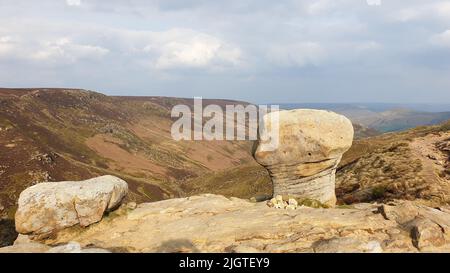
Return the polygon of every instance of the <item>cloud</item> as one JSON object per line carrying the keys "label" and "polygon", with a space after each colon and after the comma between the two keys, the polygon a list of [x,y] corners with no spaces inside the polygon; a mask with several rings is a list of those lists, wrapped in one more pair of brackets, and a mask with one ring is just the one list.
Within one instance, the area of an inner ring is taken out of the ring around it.
{"label": "cloud", "polygon": [[309,65],[318,65],[322,63],[325,59],[326,55],[326,51],[320,44],[313,42],[299,42],[301,43],[288,44],[286,45],[282,44],[274,45],[269,48],[267,58],[273,63],[280,66],[293,67],[303,67]]}
{"label": "cloud", "polygon": [[[242,50],[237,46],[209,34],[189,29],[176,28],[163,31],[140,31],[118,28],[82,25],[69,26],[61,24],[57,26],[45,24],[39,25],[29,25],[25,23],[16,26],[0,30],[0,58],[17,59],[31,61],[42,65],[65,64],[72,64],[83,61],[99,61],[108,54],[113,62],[126,62],[131,65],[143,65],[154,70],[166,70],[192,68],[220,71],[238,67],[244,64]],[[10,35],[17,35],[17,39],[13,40]]]}
{"label": "cloud", "polygon": [[14,47],[12,39],[10,36],[0,36],[0,57],[6,55],[12,51]]}
{"label": "cloud", "polygon": [[0,36],[0,60],[3,59],[33,62],[40,65],[73,64],[82,60],[91,60],[89,61],[99,60],[110,52],[108,49],[100,46],[77,42],[67,37],[43,38],[38,35],[33,35],[33,30],[26,31],[27,35],[14,35],[15,31],[11,28],[11,34],[16,36]]}
{"label": "cloud", "polygon": [[82,4],[81,0],[66,0],[66,4],[69,6],[80,6]]}
{"label": "cloud", "polygon": [[427,1],[426,3],[420,2],[416,4],[414,2],[410,4],[405,7],[403,5],[398,8],[394,9],[391,15],[395,20],[403,22],[424,21],[439,21],[450,22],[450,3],[447,1]]}
{"label": "cloud", "polygon": [[195,68],[236,66],[241,63],[242,52],[239,48],[231,45],[217,38],[207,34],[197,32],[192,30],[180,29],[176,29],[163,32],[152,33],[149,43],[144,49],[145,52],[150,54],[153,58],[152,63],[155,69],[164,69],[191,67]]}
{"label": "cloud", "polygon": [[370,6],[380,6],[382,3],[382,1],[380,0],[366,0],[367,4]]}
{"label": "cloud", "polygon": [[73,63],[81,59],[87,59],[94,60],[102,57],[109,53],[108,49],[98,46],[83,44],[79,44],[75,43],[68,38],[64,37],[54,41],[48,42],[44,42],[36,51],[31,53],[29,56],[32,60],[39,61],[54,63]]}
{"label": "cloud", "polygon": [[431,39],[432,44],[439,46],[446,47],[450,47],[450,29],[438,34],[433,36]]}

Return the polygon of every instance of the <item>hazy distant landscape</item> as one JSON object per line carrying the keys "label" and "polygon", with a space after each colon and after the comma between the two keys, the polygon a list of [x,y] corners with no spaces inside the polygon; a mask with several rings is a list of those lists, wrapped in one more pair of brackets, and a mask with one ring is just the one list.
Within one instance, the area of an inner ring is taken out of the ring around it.
{"label": "hazy distant landscape", "polygon": [[297,103],[295,104],[280,104],[280,108],[285,109],[307,108],[310,109],[321,109],[333,111],[344,115],[351,119],[354,123],[359,124],[382,133],[399,131],[419,126],[438,124],[450,119],[450,104],[406,104],[384,103]]}

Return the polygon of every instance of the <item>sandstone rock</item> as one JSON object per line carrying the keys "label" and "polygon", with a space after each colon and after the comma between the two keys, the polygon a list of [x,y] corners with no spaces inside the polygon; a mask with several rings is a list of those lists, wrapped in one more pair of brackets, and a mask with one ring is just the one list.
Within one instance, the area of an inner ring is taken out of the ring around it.
{"label": "sandstone rock", "polygon": [[274,195],[291,195],[296,197],[313,199],[328,205],[334,205],[336,201],[335,190],[335,172],[343,154],[351,147],[354,133],[352,123],[345,117],[332,112],[320,110],[305,110],[282,111],[275,113],[270,113],[264,116],[264,129],[262,135],[266,134],[264,130],[271,131],[273,126],[271,116],[279,113],[279,145],[275,150],[271,149],[270,140],[261,140],[254,154],[256,160],[269,170],[274,186]]}
{"label": "sandstone rock", "polygon": [[104,249],[96,248],[87,248],[83,249],[78,242],[70,242],[67,244],[63,245],[54,247],[46,251],[46,253],[112,253],[109,251]]}
{"label": "sandstone rock", "polygon": [[293,198],[286,197],[285,199],[282,195],[278,195],[274,198],[273,198],[269,201],[267,203],[268,206],[271,207],[278,209],[288,209],[293,210],[297,209],[298,205],[298,201]]}
{"label": "sandstone rock", "polygon": [[51,249],[51,247],[41,243],[33,242],[31,243],[17,244],[18,245],[9,246],[1,248],[0,249],[0,253],[43,253]]}
{"label": "sandstone rock", "polygon": [[[386,207],[390,214],[389,220],[380,205],[368,204],[361,204],[351,208],[314,209],[306,207],[299,207],[295,210],[279,210],[269,207],[264,203],[254,203],[244,200],[214,195],[202,195],[137,205],[136,210],[127,210],[122,214],[106,219],[85,229],[69,228],[60,231],[53,237],[42,240],[44,244],[57,245],[78,242],[83,249],[92,245],[104,249],[119,249],[126,252],[382,252],[450,251],[450,238],[444,237],[444,244],[432,244],[425,250],[415,247],[411,229],[407,224],[417,216],[431,221],[441,227],[446,227],[450,221],[450,214],[410,202],[399,202]],[[428,229],[419,228],[424,235]],[[420,240],[426,238],[421,235]]]}
{"label": "sandstone rock", "polygon": [[317,253],[382,253],[383,251],[381,246],[379,242],[375,241],[363,242],[357,239],[349,237],[347,238],[334,238],[317,242],[314,247],[314,251]]}
{"label": "sandstone rock", "polygon": [[127,193],[128,187],[126,182],[114,176],[104,176],[78,182],[72,181],[41,183],[28,188],[21,193],[18,202],[18,209],[15,216],[16,229],[19,233],[44,236],[61,229],[79,224],[84,227],[101,220],[104,212],[116,208]]}
{"label": "sandstone rock", "polygon": [[412,228],[411,232],[414,245],[421,250],[425,250],[431,247],[437,247],[441,246],[445,244],[445,240],[442,228],[437,224],[433,222],[429,219],[423,219],[419,218],[414,220],[411,224]]}
{"label": "sandstone rock", "polygon": [[8,247],[0,248],[0,253],[112,253],[109,251],[104,249],[96,248],[82,248],[79,243],[75,242],[70,242],[66,244],[58,246],[53,247],[40,243],[34,242],[29,243],[18,243]]}
{"label": "sandstone rock", "polygon": [[298,203],[295,199],[291,198],[288,200],[289,205],[291,205],[297,207],[298,205]]}
{"label": "sandstone rock", "polygon": [[132,210],[136,209],[137,205],[135,202],[130,202],[126,204],[127,209],[131,209]]}

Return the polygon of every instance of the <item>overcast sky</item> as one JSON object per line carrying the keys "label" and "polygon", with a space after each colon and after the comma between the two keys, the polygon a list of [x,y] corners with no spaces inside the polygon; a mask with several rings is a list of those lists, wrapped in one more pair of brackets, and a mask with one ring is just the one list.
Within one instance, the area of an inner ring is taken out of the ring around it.
{"label": "overcast sky", "polygon": [[153,95],[241,99],[258,103],[269,102],[427,102],[450,103],[450,1],[416,0],[323,0],[312,1],[236,0],[216,1],[202,0],[0,0],[0,87],[73,87],[89,89],[108,94],[135,95]]}

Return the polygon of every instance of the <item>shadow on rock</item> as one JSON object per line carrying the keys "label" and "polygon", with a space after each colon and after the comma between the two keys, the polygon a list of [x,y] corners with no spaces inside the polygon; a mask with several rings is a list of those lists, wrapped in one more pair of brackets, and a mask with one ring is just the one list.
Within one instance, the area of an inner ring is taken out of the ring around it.
{"label": "shadow on rock", "polygon": [[18,235],[18,234],[15,229],[15,227],[14,220],[10,219],[0,219],[0,247],[3,247],[8,246],[13,244],[16,239]]}
{"label": "shadow on rock", "polygon": [[162,243],[155,251],[155,252],[160,253],[199,253],[201,252],[197,247],[196,248],[192,242],[186,239],[180,239],[176,240],[170,240]]}

